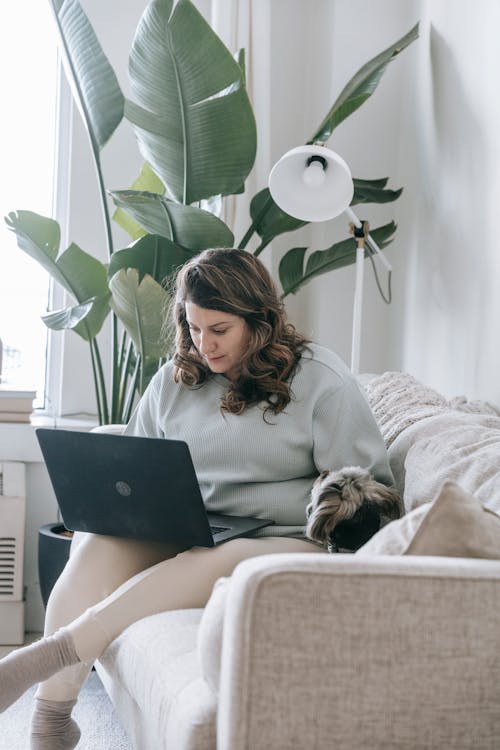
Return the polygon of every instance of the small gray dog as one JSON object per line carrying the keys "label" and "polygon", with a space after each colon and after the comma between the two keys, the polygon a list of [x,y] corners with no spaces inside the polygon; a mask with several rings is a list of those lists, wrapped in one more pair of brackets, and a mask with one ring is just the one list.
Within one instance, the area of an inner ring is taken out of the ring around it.
{"label": "small gray dog", "polygon": [[315,481],[311,491],[311,501],[306,509],[307,522],[306,531],[307,537],[324,545],[332,552],[357,550],[386,523],[400,517],[402,510],[402,502],[396,489],[376,481],[369,472],[358,466],[349,466],[337,471],[323,471]]}

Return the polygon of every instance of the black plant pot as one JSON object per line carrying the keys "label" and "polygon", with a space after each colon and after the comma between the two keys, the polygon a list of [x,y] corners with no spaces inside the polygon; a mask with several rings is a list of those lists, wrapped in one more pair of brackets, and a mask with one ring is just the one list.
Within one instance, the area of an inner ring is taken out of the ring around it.
{"label": "black plant pot", "polygon": [[41,593],[44,606],[46,607],[48,599],[55,582],[58,578],[68,560],[72,536],[61,523],[50,523],[39,528],[38,564],[39,578]]}

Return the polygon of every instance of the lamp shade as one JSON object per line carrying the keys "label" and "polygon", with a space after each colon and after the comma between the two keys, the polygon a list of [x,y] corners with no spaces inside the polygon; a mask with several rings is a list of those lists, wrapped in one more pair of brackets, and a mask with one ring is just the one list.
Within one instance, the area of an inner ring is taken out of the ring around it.
{"label": "lamp shade", "polygon": [[346,163],[338,154],[323,146],[317,145],[307,145],[294,148],[283,155],[270,172],[269,183],[269,190],[274,201],[284,212],[302,221],[313,222],[329,220],[339,215],[350,205],[354,190],[350,169]]}

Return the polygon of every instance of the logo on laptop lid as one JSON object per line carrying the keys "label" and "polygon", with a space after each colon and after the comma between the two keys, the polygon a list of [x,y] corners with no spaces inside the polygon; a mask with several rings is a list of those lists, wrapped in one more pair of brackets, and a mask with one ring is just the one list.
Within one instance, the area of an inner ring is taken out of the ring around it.
{"label": "logo on laptop lid", "polygon": [[115,487],[117,491],[121,496],[126,497],[130,496],[132,493],[132,489],[128,483],[120,480],[115,483]]}

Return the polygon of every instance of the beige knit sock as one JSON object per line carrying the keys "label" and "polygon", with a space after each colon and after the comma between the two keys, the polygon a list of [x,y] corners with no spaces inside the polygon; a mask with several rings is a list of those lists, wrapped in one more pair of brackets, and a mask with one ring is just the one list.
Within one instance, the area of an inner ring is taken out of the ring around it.
{"label": "beige knit sock", "polygon": [[75,650],[73,640],[70,633],[63,627],[53,635],[22,648],[16,649],[0,661],[0,712],[2,712],[18,699],[26,690],[34,684],[45,680],[63,668],[79,662],[80,660]]}
{"label": "beige knit sock", "polygon": [[71,712],[76,702],[75,700],[67,701],[54,701],[37,698],[31,724],[30,746],[32,750],[73,750],[78,743],[81,735],[78,725],[71,717]]}

